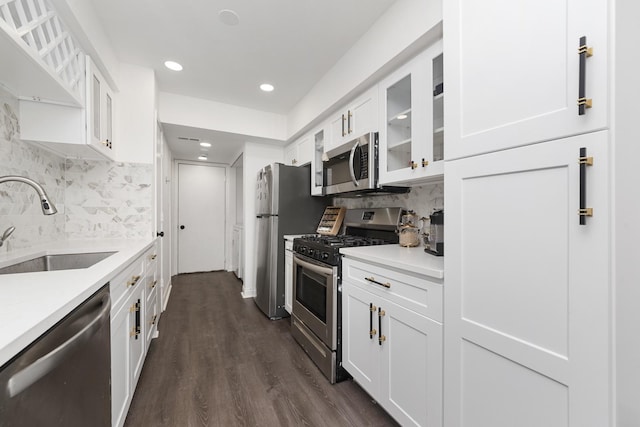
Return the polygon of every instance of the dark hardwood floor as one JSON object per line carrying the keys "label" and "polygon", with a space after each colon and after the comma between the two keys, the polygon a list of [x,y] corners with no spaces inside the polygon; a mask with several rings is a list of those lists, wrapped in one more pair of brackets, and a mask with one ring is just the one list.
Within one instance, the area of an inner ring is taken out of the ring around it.
{"label": "dark hardwood floor", "polygon": [[159,325],[160,337],[153,340],[125,423],[125,427],[172,426],[393,426],[398,425],[356,384],[350,380],[331,385],[290,335],[289,319],[269,321],[251,299],[243,299],[240,294],[241,284],[231,272],[213,272],[182,275],[173,278],[173,289],[167,309],[162,315]]}

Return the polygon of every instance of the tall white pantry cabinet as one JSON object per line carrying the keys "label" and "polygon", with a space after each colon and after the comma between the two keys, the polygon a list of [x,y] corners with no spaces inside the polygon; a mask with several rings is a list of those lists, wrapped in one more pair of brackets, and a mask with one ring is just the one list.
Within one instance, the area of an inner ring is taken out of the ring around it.
{"label": "tall white pantry cabinet", "polygon": [[634,18],[640,15],[637,2],[594,0],[485,1],[453,0],[443,2],[445,68],[445,200],[446,222],[444,372],[444,426],[451,427],[489,426],[496,427],[566,427],[640,426],[640,310],[636,307],[640,297],[640,251],[636,248],[640,237],[640,196],[637,160],[640,156],[638,69],[640,61],[633,42],[638,40]]}

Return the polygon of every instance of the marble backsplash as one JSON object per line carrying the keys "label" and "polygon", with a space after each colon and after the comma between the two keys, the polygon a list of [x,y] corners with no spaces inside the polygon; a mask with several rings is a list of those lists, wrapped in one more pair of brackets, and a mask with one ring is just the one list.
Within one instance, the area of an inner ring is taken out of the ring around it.
{"label": "marble backsplash", "polygon": [[64,158],[43,149],[20,140],[19,104],[16,98],[0,87],[0,175],[19,175],[31,178],[43,186],[58,210],[59,214],[48,216],[42,215],[36,191],[24,184],[11,182],[0,184],[0,235],[10,226],[16,226],[15,232],[0,249],[1,252],[29,247],[36,244],[68,239],[103,238],[137,238],[149,236],[152,228],[152,189],[153,165],[117,163],[109,161],[88,161]]}
{"label": "marble backsplash", "polygon": [[390,194],[348,198],[338,197],[334,198],[333,203],[336,206],[343,206],[349,209],[358,208],[387,207],[401,207],[410,210],[414,210],[419,216],[428,216],[435,209],[442,209],[444,205],[444,184],[440,182],[412,187],[410,193],[398,194]]}

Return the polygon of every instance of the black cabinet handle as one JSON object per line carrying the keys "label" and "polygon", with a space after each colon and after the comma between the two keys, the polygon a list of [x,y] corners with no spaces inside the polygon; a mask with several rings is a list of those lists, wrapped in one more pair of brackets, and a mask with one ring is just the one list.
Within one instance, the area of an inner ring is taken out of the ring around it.
{"label": "black cabinet handle", "polygon": [[593,165],[593,157],[588,157],[586,147],[580,147],[579,168],[579,187],[580,185],[579,194],[579,225],[586,225],[586,217],[589,216],[589,217],[593,216],[593,209],[587,207],[587,190],[586,167]]}
{"label": "black cabinet handle", "polygon": [[378,332],[374,329],[373,328],[373,317],[375,310],[376,312],[376,308],[371,302],[370,304],[370,324],[369,333],[370,339],[373,339],[373,336]]}
{"label": "black cabinet handle", "polygon": [[135,336],[136,341],[141,332],[141,318],[140,320],[141,314],[140,316],[141,308],[141,301],[139,298],[136,304],[135,319],[135,332],[136,330]]}
{"label": "black cabinet handle", "polygon": [[164,233],[162,230],[161,232],[157,232],[157,236],[160,237],[164,237]]}
{"label": "black cabinet handle", "polygon": [[578,115],[585,115],[585,108],[592,108],[592,99],[586,98],[586,58],[593,56],[593,49],[587,46],[586,35],[580,38],[578,51],[579,57],[579,77],[578,100]]}
{"label": "black cabinet handle", "polygon": [[184,225],[180,225],[180,229],[183,230],[185,229],[185,226]]}
{"label": "black cabinet handle", "polygon": [[383,283],[376,280],[372,277],[365,277],[365,280],[370,281],[368,282],[374,283],[378,285],[382,286],[386,288],[390,288],[391,286],[391,284],[387,282],[388,283]]}

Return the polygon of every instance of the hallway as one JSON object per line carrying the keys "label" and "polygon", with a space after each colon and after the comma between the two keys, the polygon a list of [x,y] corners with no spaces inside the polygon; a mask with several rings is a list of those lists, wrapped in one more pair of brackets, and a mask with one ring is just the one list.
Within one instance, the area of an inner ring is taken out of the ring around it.
{"label": "hallway", "polygon": [[168,426],[172,427],[227,426],[388,426],[397,425],[361,388],[350,380],[332,386],[293,339],[289,331],[289,319],[270,321],[258,310],[252,299],[243,299],[240,295],[241,284],[231,272],[210,272],[174,276],[171,298],[159,324],[160,337],[152,341],[144,367],[125,425],[127,427]]}

